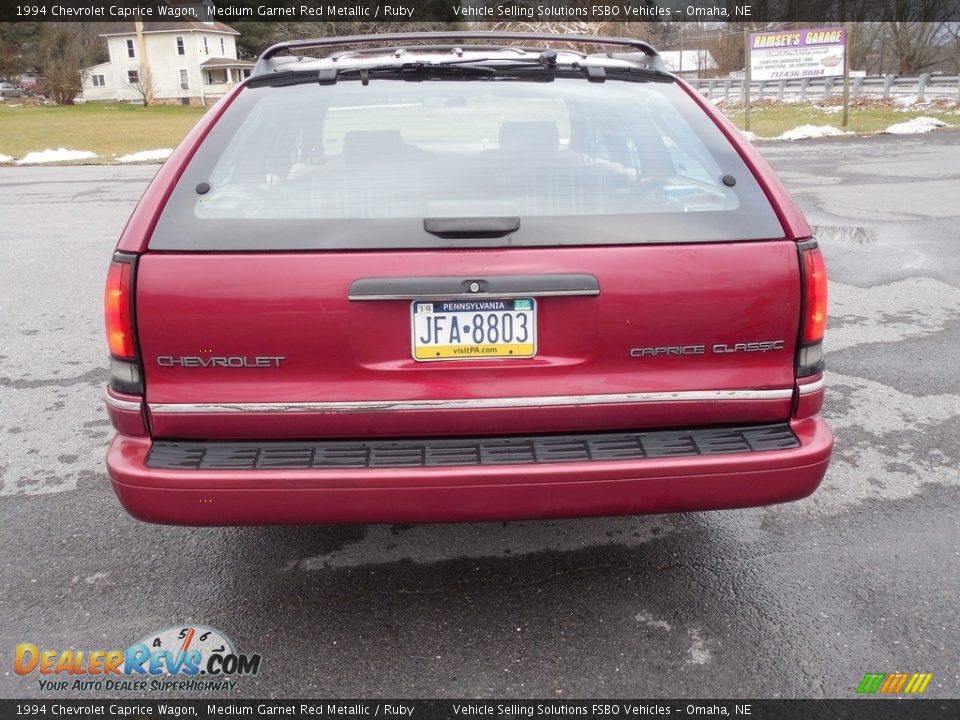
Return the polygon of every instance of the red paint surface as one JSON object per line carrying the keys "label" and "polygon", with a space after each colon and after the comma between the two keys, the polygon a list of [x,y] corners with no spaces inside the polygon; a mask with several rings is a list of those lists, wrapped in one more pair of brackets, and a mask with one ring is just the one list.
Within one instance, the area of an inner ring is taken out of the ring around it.
{"label": "red paint surface", "polygon": [[795,450],[678,458],[520,466],[398,469],[334,469],[286,471],[186,471],[145,469],[144,462],[151,441],[118,435],[108,451],[108,469],[116,491],[125,508],[136,518],[152,522],[193,525],[247,525],[266,524],[440,522],[529,519],[675,512],[755,506],[801,499],[816,490],[827,468],[834,438],[821,418],[817,417],[791,423],[803,446]]}
{"label": "red paint surface", "polygon": [[[786,233],[783,241],[714,244],[380,252],[217,254],[146,253],[139,260],[137,284],[137,330],[149,403],[265,403],[525,397],[701,390],[795,388],[794,357],[800,318],[800,272],[795,240],[810,237],[810,228],[782,184],[753,146],[711,105],[685,83],[678,81],[728,137],[769,198]],[[195,525],[457,521],[652,513],[754,506],[798,499],[814,492],[826,470],[834,438],[819,414],[823,392],[779,400],[643,403],[573,407],[439,411],[367,411],[359,413],[155,413],[109,410],[118,434],[108,453],[107,466],[119,498],[133,516],[147,521]],[[694,426],[785,420],[790,416],[802,446],[796,450],[696,457],[524,466],[292,471],[178,471],[145,469],[147,422],[154,437],[243,439],[528,433]],[[475,276],[565,272],[592,273],[600,280],[601,296],[538,299],[538,355],[531,359],[418,363],[410,358],[410,302],[349,302],[346,291],[356,278],[425,275]],[[171,190],[200,143],[238,92],[238,87],[206,114],[157,173],[122,234],[118,250],[143,253]],[[285,357],[279,369],[162,368],[156,362],[157,355]],[[703,356],[630,358],[630,348],[705,344]],[[783,351],[713,355],[713,344],[783,339]]]}
{"label": "red paint surface", "polygon": [[[798,260],[794,243],[784,241],[683,246],[647,246],[451,251],[248,254],[149,254],[140,259],[137,300],[139,335],[149,404],[425,400],[737,389],[786,389],[794,387],[793,358],[800,314]],[[537,273],[588,272],[599,278],[600,296],[538,299],[538,355],[531,359],[418,362],[411,359],[410,301],[348,301],[348,287],[355,278],[433,274],[463,276]],[[580,429],[657,427],[787,419],[790,399],[744,402],[673,403],[604,409],[578,408],[402,414],[394,411],[356,415],[300,413],[268,417],[229,413],[212,416],[151,414],[153,433],[161,437],[298,437],[555,431]],[[280,368],[159,367],[155,358],[165,356],[285,356]],[[630,348],[705,344],[703,356],[631,358]],[[712,354],[714,344],[783,339],[782,351]]]}

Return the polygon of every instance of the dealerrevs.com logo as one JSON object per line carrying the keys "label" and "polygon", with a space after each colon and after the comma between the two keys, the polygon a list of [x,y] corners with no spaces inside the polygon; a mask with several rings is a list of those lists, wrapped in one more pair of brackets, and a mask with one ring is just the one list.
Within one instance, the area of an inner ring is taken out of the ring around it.
{"label": "dealerrevs.com logo", "polygon": [[170,628],[149,635],[123,650],[69,650],[43,649],[32,643],[20,643],[15,647],[14,670],[19,676],[38,676],[39,690],[66,691],[181,691],[188,692],[234,690],[240,677],[258,675],[262,659],[260,654],[239,654],[225,634],[214,629],[200,626],[183,626]]}

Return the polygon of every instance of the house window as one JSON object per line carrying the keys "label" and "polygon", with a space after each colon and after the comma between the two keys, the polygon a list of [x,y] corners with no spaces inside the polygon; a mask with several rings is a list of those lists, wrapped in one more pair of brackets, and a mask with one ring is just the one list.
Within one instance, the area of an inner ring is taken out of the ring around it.
{"label": "house window", "polygon": [[105,87],[105,76],[101,74],[102,75],[92,75],[92,87]]}
{"label": "house window", "polygon": [[138,70],[130,70],[127,72],[128,78],[128,84],[135,85],[139,84],[140,80],[139,74]]}
{"label": "house window", "polygon": [[189,77],[187,69],[179,69],[179,75],[180,79],[181,89],[189,89]]}
{"label": "house window", "polygon": [[225,43],[223,38],[220,38],[221,51],[221,55],[225,55]]}
{"label": "house window", "polygon": [[177,54],[180,56],[185,56],[185,52],[184,37],[177,37],[176,40]]}
{"label": "house window", "polygon": [[136,58],[135,48],[135,44],[133,39],[126,39],[126,46],[127,50],[128,58]]}
{"label": "house window", "polygon": [[249,78],[251,74],[251,71],[248,69],[244,69],[243,72],[243,77],[245,78]]}
{"label": "house window", "polygon": [[211,71],[207,71],[207,84],[214,84],[214,79],[213,72]]}
{"label": "house window", "polygon": [[209,55],[208,39],[205,37],[203,38],[204,50],[205,55]]}

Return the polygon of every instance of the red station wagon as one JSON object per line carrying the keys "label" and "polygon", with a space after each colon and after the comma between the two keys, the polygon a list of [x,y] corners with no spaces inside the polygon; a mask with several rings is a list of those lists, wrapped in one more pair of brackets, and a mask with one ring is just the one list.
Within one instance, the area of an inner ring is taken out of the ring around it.
{"label": "red station wagon", "polygon": [[[123,231],[106,280],[106,324],[112,368],[106,404],[117,432],[106,457],[114,488],[129,514],[149,522],[198,525],[467,521],[638,514],[756,506],[799,499],[816,490],[828,466],[834,438],[821,416],[827,287],[823,259],[802,215],[770,168],[734,127],[682,80],[666,72],[654,48],[629,39],[465,32],[331,38],[283,43],[264,52],[251,76],[208,112],[160,169]],[[312,47],[318,58],[295,54]]]}

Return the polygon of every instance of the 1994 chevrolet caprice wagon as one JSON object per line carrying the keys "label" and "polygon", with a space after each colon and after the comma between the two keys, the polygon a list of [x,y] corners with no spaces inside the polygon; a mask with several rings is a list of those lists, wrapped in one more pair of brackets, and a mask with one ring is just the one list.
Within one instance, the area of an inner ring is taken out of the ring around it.
{"label": "1994 chevrolet caprice wagon", "polygon": [[[806,221],[765,162],[726,120],[683,81],[664,71],[655,49],[637,40],[486,33],[358,36],[289,42],[266,51],[250,77],[208,112],[161,168],[125,227],[107,277],[106,323],[112,367],[107,403],[117,433],[107,455],[109,473],[124,508],[143,521],[197,525],[456,521],[634,514],[753,506],[799,499],[815,490],[826,471],[834,439],[820,415],[827,290],[823,261]],[[294,52],[310,47],[323,57],[300,57]]]}

